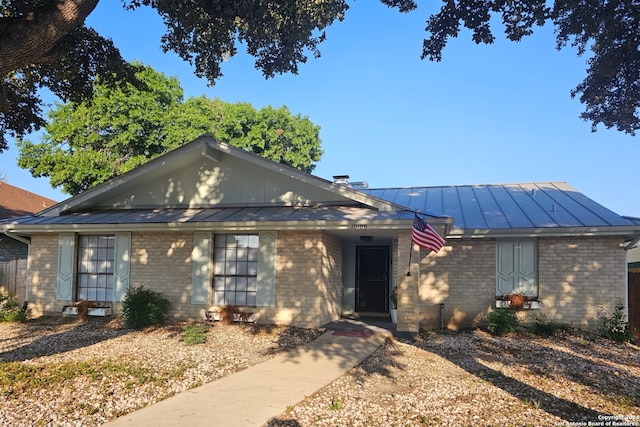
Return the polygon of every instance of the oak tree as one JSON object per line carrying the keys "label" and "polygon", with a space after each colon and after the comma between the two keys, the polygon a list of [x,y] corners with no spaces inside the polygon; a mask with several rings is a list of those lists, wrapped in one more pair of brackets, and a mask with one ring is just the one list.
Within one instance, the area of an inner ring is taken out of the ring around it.
{"label": "oak tree", "polygon": [[640,127],[640,3],[636,0],[557,0],[551,3],[544,0],[444,0],[441,9],[427,20],[426,30],[429,36],[424,40],[422,57],[437,61],[442,60],[442,52],[449,38],[457,37],[462,27],[471,30],[473,40],[477,43],[492,43],[495,39],[492,29],[496,17],[502,21],[506,38],[516,42],[533,33],[536,26],[552,23],[556,33],[556,48],[561,49],[569,45],[577,48],[578,56],[590,51],[586,78],[571,91],[571,97],[578,97],[585,107],[581,117],[592,124],[592,130],[596,131],[599,124],[633,135]]}
{"label": "oak tree", "polygon": [[74,195],[144,163],[205,133],[209,133],[220,140],[278,162],[309,172],[313,170],[322,153],[319,126],[315,125],[306,117],[291,114],[285,106],[275,108],[268,106],[257,110],[248,103],[230,103],[204,97],[183,98],[183,91],[177,79],[167,77],[149,67],[133,64],[137,69],[136,78],[145,85],[142,89],[132,85],[122,88],[103,84],[98,80],[92,97],[85,102],[59,104],[48,113],[49,120],[44,129],[42,140],[38,142],[19,139],[17,144],[19,149],[18,166],[29,170],[34,177],[48,177],[52,187],[59,187],[66,193]]}
{"label": "oak tree", "polygon": [[[570,45],[576,47],[580,56],[588,52],[586,77],[570,92],[586,106],[582,118],[592,123],[593,131],[601,124],[631,134],[640,128],[640,4],[635,0],[453,0],[443,0],[440,10],[427,18],[422,57],[437,61],[442,59],[443,50],[449,38],[458,36],[462,28],[469,28],[475,43],[492,43],[495,37],[493,27],[500,20],[507,38],[516,41],[533,33],[535,27],[549,23],[555,27],[558,49]],[[38,88],[46,87],[64,101],[77,101],[90,98],[95,77],[100,76],[103,83],[115,85],[123,81],[134,82],[134,71],[122,58],[114,44],[83,24],[100,0],[3,0],[0,6],[0,152],[7,147],[6,136],[23,135],[42,126],[44,121]],[[161,41],[164,51],[173,51],[193,65],[195,74],[214,83],[220,76],[220,63],[237,53],[238,42],[242,42],[266,77],[285,72],[297,73],[299,64],[307,60],[308,55],[320,56],[319,45],[325,38],[324,30],[336,20],[342,20],[348,8],[347,0],[121,0],[124,7],[132,10],[146,5],[156,10],[162,17],[168,29]],[[417,0],[380,0],[386,5],[407,13],[417,8]]]}
{"label": "oak tree", "polygon": [[[0,152],[7,148],[7,136],[21,136],[44,126],[43,108],[38,89],[43,87],[49,89],[63,101],[76,102],[90,98],[95,79],[99,76],[104,84],[116,84],[122,81],[134,82],[134,70],[125,62],[112,42],[84,25],[85,20],[95,8],[99,0],[3,0],[0,4]],[[163,50],[176,52],[180,57],[194,66],[195,74],[212,82],[221,76],[220,63],[237,53],[238,42],[243,42],[248,52],[255,57],[257,67],[268,77],[287,72],[297,73],[299,64],[306,61],[308,55],[319,56],[318,44],[325,38],[323,30],[337,19],[341,20],[348,7],[345,0],[122,0],[122,6],[131,10],[145,6],[153,8],[162,16],[167,30],[161,41]]]}

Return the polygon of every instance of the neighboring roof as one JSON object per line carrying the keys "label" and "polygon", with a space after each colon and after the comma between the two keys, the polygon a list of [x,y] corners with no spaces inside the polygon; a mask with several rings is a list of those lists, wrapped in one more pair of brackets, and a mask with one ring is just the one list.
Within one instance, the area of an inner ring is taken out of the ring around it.
{"label": "neighboring roof", "polygon": [[58,203],[53,200],[22,189],[9,184],[0,180],[0,219],[12,218],[29,215],[32,215],[52,206]]}
{"label": "neighboring roof", "polygon": [[630,218],[623,217],[597,203],[564,182],[540,182],[531,183],[488,185],[473,185],[426,187],[365,189],[361,191],[397,204],[438,216],[449,216],[455,218],[454,231],[471,230],[487,230],[498,231],[534,229],[600,229],[616,227],[626,228],[631,227],[638,229],[638,223]]}

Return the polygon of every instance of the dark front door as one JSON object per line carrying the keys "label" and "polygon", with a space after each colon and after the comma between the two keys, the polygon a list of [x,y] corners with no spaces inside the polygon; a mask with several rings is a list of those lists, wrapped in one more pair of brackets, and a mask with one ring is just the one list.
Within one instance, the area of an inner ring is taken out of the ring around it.
{"label": "dark front door", "polygon": [[389,246],[356,246],[356,310],[363,312],[388,312],[389,267]]}

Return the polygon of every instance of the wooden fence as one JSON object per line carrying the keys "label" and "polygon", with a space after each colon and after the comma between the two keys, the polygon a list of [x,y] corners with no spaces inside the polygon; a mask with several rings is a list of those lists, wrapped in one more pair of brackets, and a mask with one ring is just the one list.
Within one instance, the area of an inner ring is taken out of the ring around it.
{"label": "wooden fence", "polygon": [[27,272],[27,259],[18,259],[20,260],[4,261],[0,261],[0,293],[4,294],[11,293],[15,295],[18,301],[22,301],[24,298]]}

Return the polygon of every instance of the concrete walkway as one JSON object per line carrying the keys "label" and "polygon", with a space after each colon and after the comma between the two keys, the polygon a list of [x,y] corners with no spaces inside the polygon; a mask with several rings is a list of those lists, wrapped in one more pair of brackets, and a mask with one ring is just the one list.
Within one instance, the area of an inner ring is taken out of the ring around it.
{"label": "concrete walkway", "polygon": [[189,390],[105,424],[105,426],[193,426],[261,426],[271,419],[328,384],[360,363],[378,348],[391,333],[383,329],[365,325],[358,322],[345,321],[330,324],[334,330],[329,330],[313,342],[237,373]]}

